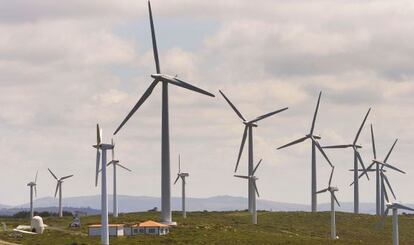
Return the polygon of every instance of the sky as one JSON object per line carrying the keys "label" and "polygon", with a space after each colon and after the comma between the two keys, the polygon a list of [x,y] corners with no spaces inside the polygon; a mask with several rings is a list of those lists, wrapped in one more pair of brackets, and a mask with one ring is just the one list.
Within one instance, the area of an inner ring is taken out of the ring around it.
{"label": "sky", "polygon": [[[193,197],[208,197],[218,195],[247,196],[247,182],[233,176],[244,125],[217,91],[221,89],[248,119],[288,106],[288,110],[259,122],[259,127],[254,129],[254,160],[264,159],[257,173],[260,198],[274,201],[310,204],[310,159],[311,147],[309,141],[280,151],[276,148],[308,133],[319,91],[323,91],[315,132],[321,136],[321,145],[351,143],[367,110],[373,108],[359,140],[364,161],[368,166],[373,158],[368,124],[374,124],[378,156],[382,160],[395,138],[400,139],[388,162],[406,171],[406,176],[392,171],[387,172],[398,200],[407,203],[414,202],[412,191],[414,169],[412,153],[414,136],[414,96],[414,3],[410,1],[286,1],[264,0],[259,2],[242,0],[173,0],[169,1],[153,0],[152,5],[162,71],[180,78],[215,94],[215,99],[170,85],[170,136],[172,181],[178,169],[178,154],[181,154],[182,170],[190,173],[187,183],[187,195]],[[0,204],[15,205],[28,202],[29,190],[26,185],[39,170],[38,197],[53,196],[56,183],[46,169],[51,168],[58,176],[74,174],[63,186],[63,196],[98,195],[101,189],[94,187],[96,123],[102,125],[104,141],[109,142],[115,130],[152,81],[149,74],[155,73],[146,0],[67,1],[59,2],[50,0],[16,1],[0,0],[0,154],[3,159],[0,168]],[[118,194],[160,197],[161,96],[159,85],[151,96],[114,138],[117,158],[134,172],[118,171]],[[351,149],[326,151],[335,167],[333,184],[339,187],[338,197],[341,202],[353,201],[352,177],[353,155]],[[373,174],[370,181],[362,179],[360,183],[360,201],[375,202],[375,183]],[[318,154],[317,161],[318,189],[326,188],[330,172],[328,164]],[[245,148],[237,174],[247,174],[247,152]],[[180,196],[180,185],[172,187],[172,196]],[[329,195],[318,196],[319,202],[329,202]],[[108,172],[109,189],[112,189],[112,168]]]}

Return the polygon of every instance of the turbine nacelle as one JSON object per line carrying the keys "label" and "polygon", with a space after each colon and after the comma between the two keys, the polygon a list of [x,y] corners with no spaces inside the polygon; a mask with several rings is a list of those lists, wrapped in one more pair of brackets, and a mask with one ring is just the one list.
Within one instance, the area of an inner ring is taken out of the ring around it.
{"label": "turbine nacelle", "polygon": [[244,124],[244,125],[248,127],[258,127],[258,125],[254,123],[252,123],[247,121],[246,123],[246,121],[242,123]]}

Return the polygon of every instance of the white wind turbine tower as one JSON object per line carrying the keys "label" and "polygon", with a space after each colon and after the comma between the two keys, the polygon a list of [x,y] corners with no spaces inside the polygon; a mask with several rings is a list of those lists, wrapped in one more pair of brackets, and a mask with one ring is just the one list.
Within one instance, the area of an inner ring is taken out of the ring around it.
{"label": "white wind turbine tower", "polygon": [[257,216],[256,197],[256,193],[258,197],[260,197],[256,183],[256,181],[259,179],[254,175],[255,173],[262,161],[262,158],[254,168],[252,172],[252,173],[247,176],[239,175],[234,175],[234,177],[242,178],[246,179],[250,182],[252,183],[255,193],[254,192],[252,203],[251,201],[252,207],[252,213],[251,211],[252,217],[252,224],[257,224]]}
{"label": "white wind turbine tower", "polygon": [[[101,137],[102,133],[99,127],[99,124],[97,124],[97,144],[92,147],[97,148],[96,159],[96,165],[95,184],[96,187],[98,183],[98,178],[100,163],[100,159],[102,163],[102,170],[101,168],[102,173],[101,182],[101,244],[105,245],[109,245],[109,238],[108,215],[108,208],[107,187],[106,178],[107,150],[113,149],[113,144],[108,144],[102,143],[102,139]],[[102,153],[102,160],[101,157],[101,151]]]}
{"label": "white wind turbine tower", "polygon": [[74,176],[75,175],[70,175],[59,178],[57,178],[55,174],[48,168],[49,173],[50,172],[54,179],[56,179],[57,183],[55,192],[54,196],[56,199],[56,196],[59,190],[59,217],[63,217],[62,197],[62,184],[64,180],[70,178]]}
{"label": "white wind turbine tower", "polygon": [[[248,134],[248,176],[252,175],[254,161],[253,154],[253,127],[258,127],[257,122],[266,118],[274,115],[288,109],[287,107],[282,109],[265,114],[254,119],[249,121],[246,120],[240,112],[234,105],[226,96],[222,91],[219,91],[224,98],[230,106],[242,121],[245,126],[241,143],[236,164],[234,172],[237,172],[238,167],[239,163],[244,147]],[[248,185],[248,208],[249,212],[253,212],[253,200],[255,197],[255,190],[253,184],[253,180],[249,178]]]}
{"label": "white wind turbine tower", "polygon": [[385,157],[384,161],[377,160],[374,132],[371,124],[371,133],[373,153],[374,158],[372,162],[364,172],[360,174],[359,179],[363,175],[367,173],[372,171],[375,164],[376,168],[376,203],[377,215],[383,215],[386,202],[386,198],[388,200],[387,194],[385,188],[385,183],[389,187],[392,194],[395,199],[395,195],[393,191],[387,176],[385,174],[386,170],[384,168],[391,170],[397,171],[401,173],[405,174],[405,172],[388,163],[387,162],[398,140],[396,139]]}
{"label": "white wind turbine tower", "polygon": [[331,184],[332,179],[334,171],[334,166],[331,171],[330,178],[329,177],[328,187],[324,189],[317,192],[317,194],[322,193],[329,191],[330,192],[331,200],[331,239],[333,240],[337,239],[336,232],[336,228],[335,209],[335,201],[340,207],[340,205],[335,195],[335,192],[339,190],[337,187],[332,187]]}
{"label": "white wind turbine tower", "polygon": [[392,210],[393,217],[392,218],[392,237],[393,245],[397,245],[399,244],[399,240],[398,221],[398,211],[399,209],[404,210],[414,211],[414,209],[411,208],[403,205],[397,202],[393,202],[391,203],[387,203],[386,205],[387,207],[384,213],[381,223],[383,225],[390,209]]}
{"label": "white wind turbine tower", "polygon": [[[326,146],[322,148],[351,148],[353,149],[354,157],[354,166],[353,170],[354,174],[354,182],[353,180],[354,186],[354,213],[358,214],[359,212],[359,180],[358,182],[359,177],[359,173],[358,162],[359,162],[363,170],[365,170],[365,167],[361,156],[358,150],[360,148],[362,148],[362,146],[358,145],[357,142],[368,116],[371,110],[371,108],[369,108],[368,112],[367,112],[359,129],[354,140],[351,144],[338,145]],[[367,178],[369,179],[367,172],[366,174]]]}
{"label": "white wind turbine tower", "polygon": [[333,166],[329,159],[320,145],[318,141],[321,137],[314,134],[314,131],[315,123],[318,111],[322,92],[320,92],[319,95],[311,127],[309,134],[308,134],[301,138],[291,142],[276,149],[278,149],[278,150],[286,147],[300,143],[308,139],[310,139],[312,144],[311,173],[311,208],[312,212],[316,212],[317,210],[317,189],[316,166],[316,150],[317,148],[324,157],[330,166],[333,167]]}
{"label": "white wind turbine tower", "polygon": [[119,163],[119,160],[115,160],[114,151],[115,145],[113,139],[111,141],[112,147],[113,145],[112,152],[112,160],[106,165],[108,166],[112,164],[113,166],[113,217],[118,217],[118,210],[117,191],[117,182],[116,178],[117,174],[117,166],[118,166],[130,172],[132,171],[128,168],[127,168]]}
{"label": "white wind turbine tower", "polygon": [[172,221],[171,210],[171,203],[170,158],[169,121],[168,90],[168,85],[170,84],[190,90],[209,96],[214,97],[214,95],[179,79],[175,76],[166,75],[161,73],[157,47],[153,20],[150,2],[148,1],[149,16],[152,38],[153,50],[156,68],[156,74],[152,74],[151,76],[154,80],[139,100],[114,133],[114,135],[119,131],[130,118],[135,113],[151,94],[158,83],[162,83],[162,120],[161,135],[162,139],[161,156],[161,222],[170,225],[175,225],[176,223]]}
{"label": "white wind turbine tower", "polygon": [[35,180],[28,183],[27,186],[31,187],[30,188],[30,219],[31,221],[34,215],[33,200],[33,190],[36,197],[37,197],[37,182],[38,170],[36,173]]}
{"label": "white wind turbine tower", "polygon": [[181,172],[180,159],[180,154],[179,157],[179,170],[177,174],[177,178],[175,180],[174,184],[176,184],[180,177],[182,181],[182,212],[183,218],[186,218],[186,202],[185,187],[186,183],[185,178],[188,177],[189,177],[189,173],[187,173]]}

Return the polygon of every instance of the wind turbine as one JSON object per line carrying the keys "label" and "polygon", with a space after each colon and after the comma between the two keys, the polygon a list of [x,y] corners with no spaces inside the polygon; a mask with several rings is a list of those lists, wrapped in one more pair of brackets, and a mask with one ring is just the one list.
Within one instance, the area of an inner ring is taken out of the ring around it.
{"label": "wind turbine", "polygon": [[186,183],[185,178],[188,177],[189,177],[189,173],[187,173],[181,172],[180,161],[180,154],[179,157],[179,170],[177,174],[177,178],[175,180],[174,184],[176,184],[180,177],[182,181],[182,212],[183,218],[184,218],[188,217],[186,215],[185,196],[185,187]]}
{"label": "wind turbine", "polygon": [[30,188],[30,219],[31,221],[34,215],[33,202],[33,189],[36,197],[37,197],[37,181],[38,171],[37,171],[35,176],[35,180],[28,183],[27,186],[31,187]]}
{"label": "wind turbine", "polygon": [[371,171],[374,165],[376,166],[376,207],[377,215],[383,215],[385,206],[385,199],[388,199],[387,194],[385,188],[385,183],[389,187],[392,194],[395,199],[395,195],[393,191],[389,181],[386,175],[386,171],[384,168],[392,169],[393,170],[405,174],[405,172],[387,163],[388,160],[398,140],[396,139],[387,154],[383,161],[377,160],[377,156],[376,152],[374,132],[371,123],[371,134],[373,153],[374,158],[372,162],[364,172],[360,174],[359,178],[366,173]]}
{"label": "wind turbine", "polygon": [[[96,187],[98,183],[98,178],[100,163],[100,157],[102,162],[101,193],[101,244],[105,245],[109,245],[109,237],[108,214],[108,202],[107,193],[106,174],[107,154],[107,150],[111,150],[114,146],[112,144],[108,144],[102,143],[102,133],[98,123],[97,126],[97,144],[92,146],[97,149],[96,158],[96,165],[95,184]],[[100,155],[102,151],[102,156]]]}
{"label": "wind turbine", "polygon": [[54,197],[56,198],[56,196],[59,190],[59,217],[63,217],[62,197],[62,184],[64,180],[70,178],[74,176],[75,175],[70,175],[59,178],[57,178],[55,174],[48,168],[49,173],[50,172],[54,179],[56,179],[57,183]]}
{"label": "wind turbine", "polygon": [[[363,147],[359,145],[358,146],[357,142],[368,116],[371,110],[371,108],[370,107],[368,111],[366,114],[353,142],[350,144],[338,145],[326,146],[322,148],[351,148],[353,149],[354,157],[354,170],[353,168],[354,176],[354,213],[358,214],[359,212],[359,181],[358,162],[359,162],[361,166],[365,171],[365,167],[361,156],[358,150],[359,149]],[[366,174],[366,175],[369,180],[368,174]]]}
{"label": "wind turbine", "polygon": [[393,217],[392,218],[392,237],[393,245],[397,245],[399,244],[399,240],[398,221],[398,210],[400,209],[405,210],[414,211],[412,208],[408,207],[396,202],[391,202],[393,203],[387,203],[386,205],[387,207],[384,214],[383,215],[381,223],[383,225],[390,209],[392,210]]}
{"label": "wind turbine", "polygon": [[332,168],[333,166],[326,154],[320,145],[318,141],[321,137],[314,134],[315,123],[319,107],[322,92],[320,92],[319,95],[312,123],[309,134],[308,134],[301,138],[293,141],[276,149],[278,150],[289,146],[297,144],[309,139],[311,140],[312,146],[311,173],[311,208],[312,212],[317,212],[317,197],[316,190],[317,186],[316,169],[316,150],[317,148]]}
{"label": "wind turbine", "polygon": [[[226,96],[222,91],[219,91],[224,98],[230,106],[242,121],[245,126],[240,147],[236,164],[234,172],[238,171],[237,170],[244,147],[245,142],[248,134],[248,176],[252,175],[254,158],[253,157],[253,127],[259,126],[255,123],[257,122],[271,116],[281,112],[288,109],[287,107],[276,111],[271,112],[255,118],[255,119],[248,121],[245,118],[234,105]],[[252,179],[249,179],[248,184],[248,208],[249,212],[253,212],[253,200],[255,197],[255,192]]]}
{"label": "wind turbine", "polygon": [[119,163],[119,160],[115,160],[114,153],[114,149],[115,145],[113,139],[111,141],[112,147],[113,145],[112,152],[112,160],[106,164],[108,166],[112,164],[113,166],[113,217],[118,217],[118,210],[117,191],[117,183],[116,179],[117,167],[118,166],[130,172],[132,171],[128,168],[127,168]]}
{"label": "wind turbine", "polygon": [[337,187],[332,187],[331,184],[332,179],[334,171],[334,166],[331,171],[330,178],[329,177],[328,187],[324,189],[317,192],[317,194],[323,193],[328,191],[330,192],[331,200],[331,239],[333,240],[337,239],[336,232],[336,228],[335,209],[335,201],[340,207],[340,205],[335,195],[335,192],[339,190]]}
{"label": "wind turbine", "polygon": [[259,179],[254,175],[255,173],[262,161],[262,158],[254,168],[252,172],[252,173],[247,176],[239,175],[234,175],[234,177],[236,177],[246,179],[250,182],[252,183],[253,187],[255,192],[252,199],[252,213],[251,211],[252,217],[252,222],[253,224],[257,224],[257,216],[256,199],[256,193],[257,195],[259,198],[260,196],[257,188],[256,181]]}
{"label": "wind turbine", "polygon": [[165,224],[172,225],[177,223],[172,222],[171,211],[171,197],[170,164],[169,118],[168,99],[168,85],[171,84],[209,96],[214,97],[214,95],[179,79],[175,76],[166,75],[161,73],[157,47],[156,42],[153,20],[150,2],[148,0],[148,5],[150,22],[152,38],[153,50],[156,68],[156,74],[152,74],[151,76],[154,80],[139,100],[114,133],[114,136],[119,131],[130,118],[139,108],[151,94],[157,84],[161,82],[162,84],[162,129],[161,137],[162,135],[161,166],[161,222]]}

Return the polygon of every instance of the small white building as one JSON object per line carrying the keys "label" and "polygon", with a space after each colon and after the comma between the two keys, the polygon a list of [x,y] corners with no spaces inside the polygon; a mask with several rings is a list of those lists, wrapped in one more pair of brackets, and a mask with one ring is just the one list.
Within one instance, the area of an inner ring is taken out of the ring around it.
{"label": "small white building", "polygon": [[[124,225],[122,224],[109,224],[109,236],[124,236]],[[100,224],[96,224],[94,225],[89,225],[88,228],[88,235],[91,236],[100,236],[101,234],[101,226]]]}
{"label": "small white building", "polygon": [[165,235],[169,233],[169,226],[164,224],[163,224],[150,220],[134,225],[130,227],[125,227],[125,234],[128,235],[148,234],[157,235]]}

